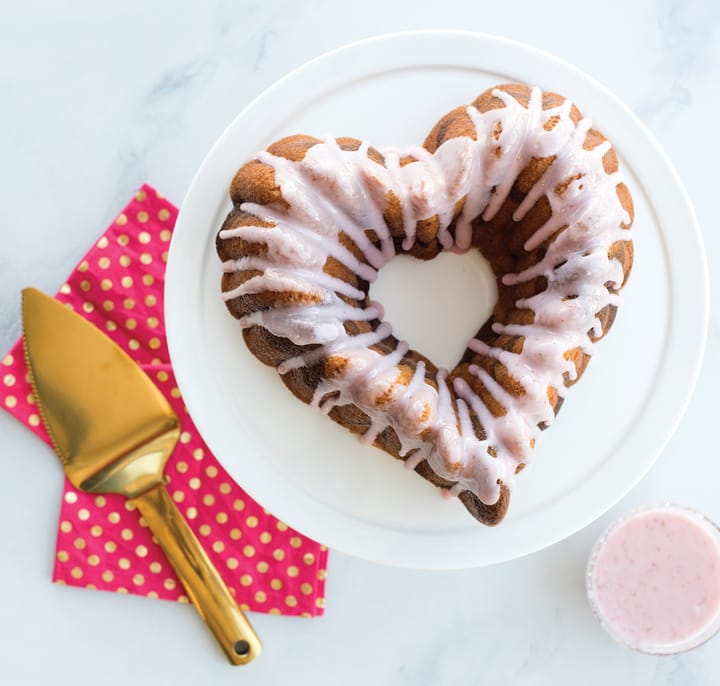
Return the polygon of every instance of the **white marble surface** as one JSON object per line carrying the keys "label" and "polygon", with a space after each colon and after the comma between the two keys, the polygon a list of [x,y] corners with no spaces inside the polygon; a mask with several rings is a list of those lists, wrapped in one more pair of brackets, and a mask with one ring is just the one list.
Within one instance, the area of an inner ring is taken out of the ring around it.
{"label": "white marble surface", "polygon": [[527,558],[488,569],[433,573],[385,568],[333,553],[329,567],[326,616],[315,621],[257,615],[251,617],[265,641],[264,657],[241,671],[226,666],[191,607],[62,587],[49,583],[62,472],[50,452],[7,415],[0,413],[0,465],[4,473],[0,498],[0,684],[216,683],[275,684],[563,684],[706,685],[720,682],[720,638],[684,657],[656,658],[634,654],[612,643],[595,624],[583,596],[583,569],[593,540],[612,517],[635,504],[668,499],[694,506],[720,521],[720,465],[710,428],[717,419],[716,385],[720,375],[720,283],[714,269],[720,255],[716,216],[720,55],[720,4],[694,1],[607,1],[587,15],[577,2],[493,2],[477,0],[392,4],[386,0],[285,2],[179,2],[65,3],[0,1],[0,351],[6,350],[20,333],[19,289],[30,284],[53,292],[99,232],[141,183],[147,180],[179,204],[200,160],[227,123],[251,98],[291,68],[328,49],[378,33],[419,28],[454,28],[496,33],[541,47],[579,66],[616,92],[646,123],[670,155],[696,204],[711,271],[712,308],[708,348],[697,389],[683,422],[655,468],[630,495],[602,519],[562,543]]}

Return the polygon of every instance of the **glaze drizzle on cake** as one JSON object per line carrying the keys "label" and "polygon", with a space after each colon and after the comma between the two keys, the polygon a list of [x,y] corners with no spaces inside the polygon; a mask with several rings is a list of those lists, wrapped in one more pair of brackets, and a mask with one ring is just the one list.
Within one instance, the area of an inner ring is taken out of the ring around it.
{"label": "glaze drizzle on cake", "polygon": [[[351,405],[369,418],[360,440],[386,447],[388,427],[397,435],[395,452],[413,469],[426,462],[451,496],[470,492],[486,505],[497,504],[503,490],[512,488],[516,473],[530,461],[539,433],[551,423],[568,387],[580,376],[597,341],[608,330],[633,258],[629,232],[633,208],[609,144],[566,99],[522,86],[504,86],[489,90],[473,105],[453,111],[436,126],[423,147],[372,149],[368,143],[329,138],[304,145],[303,156],[261,152],[253,163],[272,175],[260,183],[269,201],[246,201],[262,192],[244,190],[217,240],[224,269],[223,296],[244,329],[263,328],[271,341],[284,340],[292,344],[272,359],[281,376],[320,366],[321,373],[307,402],[325,413]],[[453,370],[438,369],[394,337],[380,305],[369,299],[368,290],[381,268],[401,252],[427,259],[442,250],[462,253],[474,247],[488,252],[498,280],[499,299],[511,305],[503,317],[496,313],[470,342],[462,362]],[[240,185],[247,186],[247,169]],[[233,241],[233,250],[221,245]]]}

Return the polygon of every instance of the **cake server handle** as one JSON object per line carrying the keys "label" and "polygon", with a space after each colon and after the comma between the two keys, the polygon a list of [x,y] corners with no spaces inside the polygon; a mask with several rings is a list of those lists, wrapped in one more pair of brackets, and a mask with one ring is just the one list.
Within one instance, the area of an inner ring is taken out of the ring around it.
{"label": "cake server handle", "polygon": [[168,494],[163,485],[159,485],[130,500],[135,503],[183,584],[190,599],[212,632],[231,663],[235,665],[247,664],[262,652],[262,643],[242,611],[237,604],[196,537]]}

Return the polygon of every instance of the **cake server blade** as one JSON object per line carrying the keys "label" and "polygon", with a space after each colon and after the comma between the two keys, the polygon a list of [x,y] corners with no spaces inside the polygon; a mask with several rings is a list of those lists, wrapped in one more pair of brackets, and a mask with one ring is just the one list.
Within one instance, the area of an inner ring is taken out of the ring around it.
{"label": "cake server blade", "polygon": [[91,324],[55,299],[33,288],[22,291],[23,340],[31,382],[43,422],[70,481],[80,490],[96,493],[118,493],[132,500],[145,519],[182,582],[190,598],[233,664],[247,664],[261,653],[262,644],[164,487],[164,467],[177,442],[180,431],[179,421],[165,398],[133,360],[113,342]]}

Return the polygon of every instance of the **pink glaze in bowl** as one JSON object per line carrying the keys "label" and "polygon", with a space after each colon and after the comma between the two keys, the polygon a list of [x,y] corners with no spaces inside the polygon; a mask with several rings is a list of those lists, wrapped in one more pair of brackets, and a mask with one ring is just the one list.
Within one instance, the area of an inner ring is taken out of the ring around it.
{"label": "pink glaze in bowl", "polygon": [[669,655],[691,650],[713,637],[720,629],[720,530],[714,522],[695,510],[672,504],[665,504],[638,508],[629,512],[611,525],[596,543],[591,554],[587,572],[587,595],[593,611],[603,627],[614,639],[636,650],[657,655]]}

